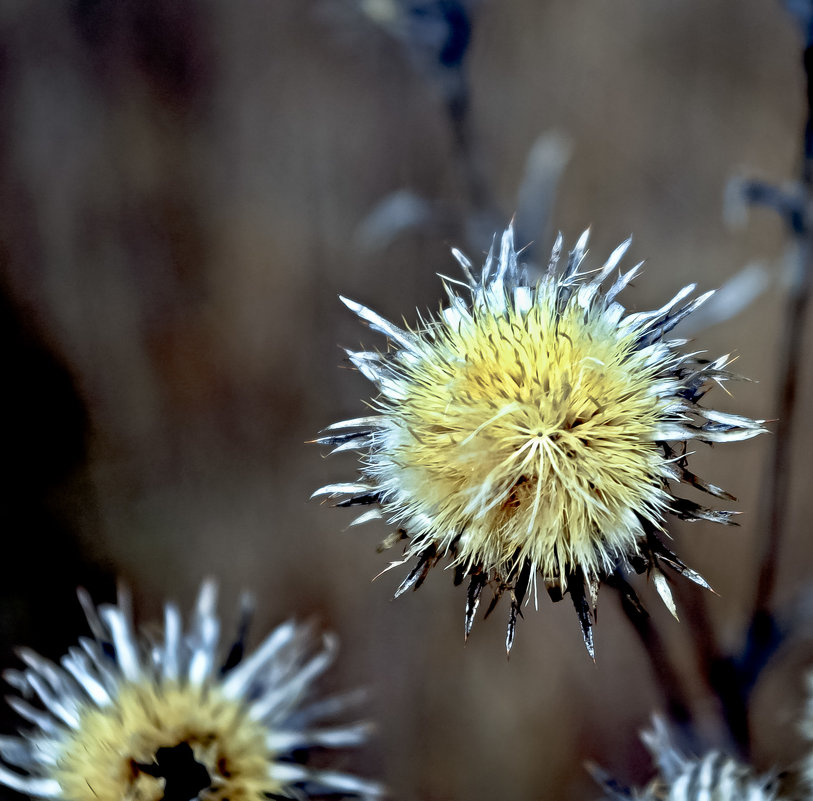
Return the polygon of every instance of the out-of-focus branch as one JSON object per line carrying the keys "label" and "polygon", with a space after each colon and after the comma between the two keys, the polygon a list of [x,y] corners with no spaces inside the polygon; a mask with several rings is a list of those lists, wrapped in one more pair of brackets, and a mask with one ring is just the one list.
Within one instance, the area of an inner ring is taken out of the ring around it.
{"label": "out-of-focus branch", "polygon": [[[480,0],[351,0],[357,11],[399,43],[405,54],[442,101],[450,136],[452,158],[466,201],[466,236],[473,251],[488,250],[494,232],[503,228],[505,214],[473,143],[471,108],[471,89],[467,61],[474,25],[474,11]],[[556,131],[548,131],[537,138],[529,152],[515,209],[515,227],[527,263],[535,265],[534,248],[548,232],[559,179],[569,159],[571,147],[567,139]],[[407,190],[401,190],[382,200],[359,228],[358,243],[365,251],[381,246],[403,231],[421,225],[449,225],[448,212],[443,203],[426,200]]]}

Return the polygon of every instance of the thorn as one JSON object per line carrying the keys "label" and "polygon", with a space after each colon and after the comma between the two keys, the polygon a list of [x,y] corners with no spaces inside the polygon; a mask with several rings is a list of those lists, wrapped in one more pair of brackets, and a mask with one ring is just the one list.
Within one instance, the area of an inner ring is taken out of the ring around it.
{"label": "thorn", "polygon": [[568,577],[568,589],[580,623],[584,643],[590,657],[594,663],[596,661],[589,602],[585,596],[585,590],[583,578],[580,576],[572,575]]}
{"label": "thorn", "polygon": [[510,608],[509,617],[506,635],[506,656],[510,658],[510,652],[513,645],[517,620],[519,608],[515,599],[512,598]]}
{"label": "thorn", "polygon": [[464,632],[464,639],[467,640],[471,631],[478,606],[481,592],[486,582],[486,577],[483,573],[479,572],[472,575],[467,591]]}

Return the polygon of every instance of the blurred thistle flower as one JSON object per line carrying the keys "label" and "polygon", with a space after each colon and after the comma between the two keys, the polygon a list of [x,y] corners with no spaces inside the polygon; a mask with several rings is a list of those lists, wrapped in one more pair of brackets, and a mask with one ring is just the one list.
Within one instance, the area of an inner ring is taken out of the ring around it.
{"label": "blurred thistle flower", "polygon": [[658,766],[659,775],[642,790],[631,790],[620,785],[601,769],[592,765],[587,766],[593,776],[604,788],[607,801],[624,801],[630,799],[638,801],[780,801],[778,783],[774,777],[757,777],[751,768],[717,751],[712,751],[699,758],[687,757],[674,747],[665,724],[659,717],[655,717],[653,729],[643,733],[642,738]]}
{"label": "blurred thistle flower", "polygon": [[[380,390],[371,415],[330,425],[316,442],[341,450],[364,450],[360,482],[327,485],[313,495],[348,497],[337,505],[379,504],[353,522],[383,517],[398,530],[385,546],[406,538],[405,559],[418,561],[395,595],[420,586],[431,568],[445,557],[455,569],[456,584],[468,579],[464,634],[469,635],[483,586],[490,583],[496,591],[489,612],[506,591],[511,599],[506,645],[510,652],[521,603],[540,577],[555,601],[570,592],[589,653],[593,655],[592,626],[599,583],[610,581],[639,606],[626,575],[648,571],[668,608],[676,613],[663,565],[706,587],[704,579],[684,565],[658,538],[667,512],[685,520],[708,520],[730,525],[733,512],[712,510],[673,495],[669,482],[685,482],[719,498],[733,499],[725,492],[687,470],[685,442],[692,439],[712,443],[747,439],[763,432],[762,421],[708,409],[699,405],[710,385],[730,379],[728,355],[711,361],[676,350],[686,340],[664,340],[665,335],[713,293],[685,302],[695,285],[687,286],[659,310],[628,314],[615,298],[640,271],[640,263],[602,290],[629,246],[629,240],[618,247],[598,272],[581,272],[587,241],[586,231],[560,269],[561,236],[557,239],[546,274],[533,285],[519,265],[511,226],[503,234],[498,256],[491,251],[478,278],[466,256],[453,249],[468,283],[444,279],[450,304],[412,329],[399,328],[357,302],[341,300],[390,342],[388,352],[348,351],[351,362]],[[460,295],[451,284],[466,287]]]}
{"label": "blurred thistle flower", "polygon": [[5,677],[27,700],[11,696],[8,703],[34,727],[18,737],[0,737],[0,757],[19,771],[0,765],[0,783],[35,798],[71,801],[184,801],[195,799],[258,801],[271,797],[307,798],[312,794],[373,798],[380,796],[379,786],[347,774],[309,768],[297,761],[304,749],[354,746],[366,740],[367,723],[323,727],[314,723],[344,708],[349,698],[335,697],[307,703],[313,683],[332,663],[337,645],[333,637],[315,640],[309,628],[286,622],[274,630],[252,654],[241,660],[247,623],[247,608],[238,638],[223,662],[220,655],[219,622],[215,614],[216,586],[209,581],[202,586],[190,627],[184,633],[180,613],[173,604],[166,604],[163,634],[135,633],[126,596],[116,605],[95,606],[82,590],[79,595],[94,637],[84,637],[61,658],[61,667],[24,648],[19,654],[28,667],[22,671],[7,671]]}
{"label": "blurred thistle flower", "polygon": [[809,744],[809,748],[801,764],[801,768],[802,780],[806,789],[806,798],[813,799],[813,670],[807,674],[806,680],[807,698],[805,705],[803,716],[801,721],[800,728],[802,734]]}

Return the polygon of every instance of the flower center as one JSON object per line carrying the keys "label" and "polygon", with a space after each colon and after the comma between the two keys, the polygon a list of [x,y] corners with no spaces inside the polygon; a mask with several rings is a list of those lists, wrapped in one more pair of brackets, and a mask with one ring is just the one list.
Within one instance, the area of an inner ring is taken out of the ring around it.
{"label": "flower center", "polygon": [[274,755],[267,745],[268,730],[250,717],[243,703],[222,697],[215,687],[144,679],[143,683],[124,684],[110,705],[102,707],[88,707],[81,716],[78,727],[63,744],[55,772],[65,797],[75,801],[188,801],[192,797],[208,801],[259,801],[280,790],[282,785],[271,774]]}
{"label": "flower center", "polygon": [[163,798],[159,801],[188,801],[193,798],[197,798],[199,793],[210,786],[211,780],[209,773],[205,767],[195,759],[191,746],[185,742],[173,747],[164,747],[157,749],[154,764],[133,764],[134,769],[154,778],[163,778],[165,782]]}

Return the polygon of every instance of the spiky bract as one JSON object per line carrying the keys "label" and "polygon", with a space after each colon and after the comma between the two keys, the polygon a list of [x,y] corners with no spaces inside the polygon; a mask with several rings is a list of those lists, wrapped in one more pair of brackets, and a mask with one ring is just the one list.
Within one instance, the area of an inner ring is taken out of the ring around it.
{"label": "spiky bract", "polygon": [[252,654],[242,660],[242,635],[226,653],[220,653],[219,623],[215,613],[215,585],[207,582],[201,591],[190,627],[184,632],[179,611],[168,603],[162,635],[135,634],[127,602],[96,608],[84,593],[80,594],[94,637],[81,639],[57,665],[25,649],[19,652],[27,667],[22,671],[6,671],[6,679],[35,704],[12,696],[8,702],[33,726],[20,737],[0,737],[0,755],[7,765],[0,766],[0,783],[35,798],[62,801],[158,801],[165,798],[200,799],[204,801],[261,801],[271,796],[305,798],[312,793],[371,798],[381,795],[378,786],[347,774],[312,769],[289,758],[295,749],[355,746],[364,740],[369,726],[364,723],[324,727],[319,720],[346,705],[340,697],[307,702],[314,682],[332,662],[336,642],[328,636],[320,644],[307,628],[288,622],[275,629]]}
{"label": "spiky bract", "polygon": [[397,593],[420,585],[431,565],[448,556],[460,580],[470,576],[465,628],[468,635],[482,587],[492,582],[497,595],[510,591],[511,607],[507,644],[510,649],[519,606],[530,586],[540,577],[554,595],[571,592],[588,648],[592,652],[591,613],[600,581],[608,577],[634,599],[624,577],[630,568],[650,570],[667,605],[674,611],[668,584],[659,568],[662,562],[702,584],[706,583],[665,548],[656,535],[668,511],[688,520],[706,519],[728,524],[733,513],[709,510],[673,495],[669,482],[685,481],[720,498],[732,497],[688,472],[683,444],[689,439],[717,442],[745,439],[762,431],[761,422],[700,407],[699,402],[711,384],[729,379],[727,355],[711,362],[677,350],[684,342],[663,337],[712,293],[687,301],[695,285],[684,288],[667,305],[653,312],[627,314],[616,298],[642,266],[618,275],[608,290],[601,286],[615,271],[630,242],[620,245],[599,272],[581,273],[587,238],[584,234],[560,270],[561,237],[556,243],[547,273],[533,284],[519,268],[511,227],[503,234],[499,255],[490,254],[479,279],[472,276],[468,259],[453,250],[469,281],[464,295],[446,284],[450,305],[412,330],[398,328],[360,304],[343,299],[364,321],[390,339],[388,352],[348,352],[352,363],[377,386],[376,415],[335,424],[317,441],[343,449],[363,449],[362,482],[326,486],[315,494],[349,496],[341,505],[376,503],[380,507],[361,516],[360,521],[383,516],[408,538],[404,555],[419,562]]}

